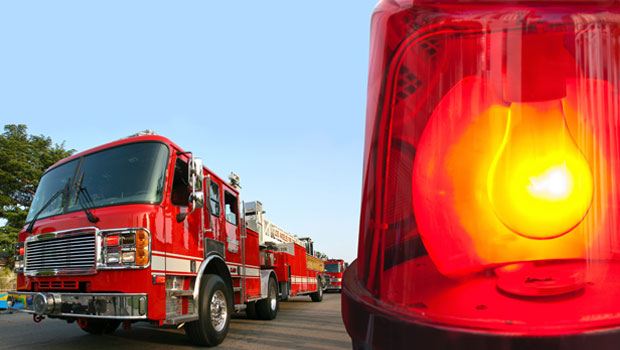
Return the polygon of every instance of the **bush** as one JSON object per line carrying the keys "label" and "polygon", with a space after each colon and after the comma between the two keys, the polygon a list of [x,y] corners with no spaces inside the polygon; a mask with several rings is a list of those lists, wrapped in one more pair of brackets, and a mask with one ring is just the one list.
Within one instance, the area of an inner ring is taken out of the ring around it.
{"label": "bush", "polygon": [[12,270],[9,268],[0,268],[0,291],[3,291],[15,289],[16,277]]}

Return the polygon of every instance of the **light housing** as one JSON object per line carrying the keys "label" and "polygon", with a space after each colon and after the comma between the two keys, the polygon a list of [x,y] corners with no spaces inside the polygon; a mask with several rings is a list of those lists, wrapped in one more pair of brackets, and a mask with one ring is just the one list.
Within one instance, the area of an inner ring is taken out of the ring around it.
{"label": "light housing", "polygon": [[14,264],[14,272],[18,273],[22,273],[24,268],[24,252],[25,254],[24,246],[24,242],[20,242],[15,245]]}
{"label": "light housing", "polygon": [[343,291],[343,319],[356,348],[401,348],[415,343],[425,348],[451,348],[510,349],[528,344],[537,349],[549,345],[555,349],[611,346],[620,339],[620,257],[620,45],[620,3],[616,1],[563,1],[475,2],[454,0],[416,1],[381,0],[373,17],[363,188],[358,259],[345,273]]}
{"label": "light housing", "polygon": [[143,228],[128,228],[130,229],[102,231],[101,235],[98,264],[98,269],[121,269],[144,268],[150,266],[150,251],[151,243],[149,231]]}

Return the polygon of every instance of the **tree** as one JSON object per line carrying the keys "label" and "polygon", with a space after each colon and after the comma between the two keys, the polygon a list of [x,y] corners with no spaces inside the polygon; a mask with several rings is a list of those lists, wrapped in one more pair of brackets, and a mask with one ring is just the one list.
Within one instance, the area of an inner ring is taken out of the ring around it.
{"label": "tree", "polygon": [[17,238],[18,233],[24,225],[28,211],[40,179],[45,170],[59,160],[72,154],[75,150],[66,150],[64,143],[59,144],[53,143],[50,138],[42,135],[28,135],[26,125],[9,124],[4,126],[4,133],[0,135],[0,225],[4,224],[0,229],[0,253],[12,255]]}
{"label": "tree", "polygon": [[328,258],[329,257],[325,254],[321,252],[317,251],[316,250],[315,255],[316,257],[321,259],[323,260],[327,260]]}

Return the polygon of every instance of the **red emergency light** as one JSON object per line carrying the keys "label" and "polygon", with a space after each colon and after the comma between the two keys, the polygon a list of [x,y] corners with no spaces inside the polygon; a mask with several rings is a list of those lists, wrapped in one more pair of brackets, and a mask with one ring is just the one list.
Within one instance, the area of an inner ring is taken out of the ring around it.
{"label": "red emergency light", "polygon": [[343,318],[356,348],[485,349],[549,348],[556,349],[615,349],[620,343],[620,1],[430,1],[382,0],[373,17],[363,197],[358,258],[345,275],[343,289]]}

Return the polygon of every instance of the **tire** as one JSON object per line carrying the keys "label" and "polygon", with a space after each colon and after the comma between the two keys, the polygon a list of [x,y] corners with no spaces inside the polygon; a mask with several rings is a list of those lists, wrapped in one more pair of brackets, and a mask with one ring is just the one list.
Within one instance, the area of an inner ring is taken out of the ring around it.
{"label": "tire", "polygon": [[277,315],[279,307],[278,292],[277,283],[274,277],[270,277],[268,284],[268,298],[260,300],[256,302],[256,312],[259,319],[266,320],[273,320]]}
{"label": "tire", "polygon": [[248,319],[258,319],[257,311],[256,310],[256,302],[250,302],[246,304],[246,315]]}
{"label": "tire", "polygon": [[231,291],[220,276],[213,274],[207,274],[201,279],[200,295],[198,312],[199,320],[188,323],[184,327],[187,335],[192,343],[199,346],[204,346],[211,347],[220,344],[225,338],[229,329],[231,316],[233,308]]}
{"label": "tire", "polygon": [[96,335],[111,334],[115,332],[122,322],[117,320],[93,319],[86,319],[82,318],[77,320],[77,324],[82,330],[90,334]]}
{"label": "tire", "polygon": [[321,302],[323,299],[323,288],[322,288],[320,279],[317,279],[317,285],[318,289],[317,292],[310,294],[310,297],[313,302]]}

